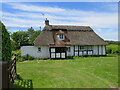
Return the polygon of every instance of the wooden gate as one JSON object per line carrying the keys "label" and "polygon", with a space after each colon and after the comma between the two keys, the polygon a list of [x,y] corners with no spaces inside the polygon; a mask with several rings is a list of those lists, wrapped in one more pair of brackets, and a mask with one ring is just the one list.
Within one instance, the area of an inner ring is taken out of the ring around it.
{"label": "wooden gate", "polygon": [[0,89],[8,88],[12,87],[12,86],[14,83],[14,81],[17,77],[18,76],[16,72],[16,63],[17,59],[16,56],[12,59],[13,60],[9,62],[5,61],[0,62],[0,67],[2,68],[0,72],[0,77],[1,75],[0,79],[1,81],[1,85]]}
{"label": "wooden gate", "polygon": [[17,60],[16,55],[10,63],[9,62],[8,68],[9,80],[9,86],[11,87],[14,82],[14,81],[17,77],[18,76],[16,70],[16,62]]}

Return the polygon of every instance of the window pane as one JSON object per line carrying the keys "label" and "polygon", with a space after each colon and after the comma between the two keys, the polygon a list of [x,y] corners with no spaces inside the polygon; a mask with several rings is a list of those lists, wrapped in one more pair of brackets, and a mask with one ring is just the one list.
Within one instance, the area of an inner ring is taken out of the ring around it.
{"label": "window pane", "polygon": [[60,58],[60,53],[56,53],[56,57],[59,58]]}
{"label": "window pane", "polygon": [[64,40],[64,35],[63,34],[59,34],[59,40]]}
{"label": "window pane", "polygon": [[39,46],[38,51],[41,51],[41,48]]}
{"label": "window pane", "polygon": [[82,52],[79,52],[79,56],[82,56]]}
{"label": "window pane", "polygon": [[78,52],[75,52],[75,56],[78,56]]}
{"label": "window pane", "polygon": [[61,53],[61,58],[65,58],[65,53]]}
{"label": "window pane", "polygon": [[55,58],[55,53],[51,53],[51,58]]}
{"label": "window pane", "polygon": [[51,48],[51,52],[55,52],[55,48]]}

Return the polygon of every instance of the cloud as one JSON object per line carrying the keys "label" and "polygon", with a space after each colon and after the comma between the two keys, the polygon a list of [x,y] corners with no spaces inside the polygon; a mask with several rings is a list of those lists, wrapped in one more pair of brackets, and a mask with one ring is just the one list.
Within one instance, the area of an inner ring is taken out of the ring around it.
{"label": "cloud", "polygon": [[[15,21],[15,25],[17,23],[23,23],[27,25],[30,25],[31,22],[31,25],[35,25],[35,23],[39,23],[40,25],[40,20],[44,21],[43,15],[42,17],[41,12],[45,11],[45,17],[46,17],[50,20],[51,24],[60,24],[77,25],[89,25],[93,27],[116,27],[117,25],[118,16],[116,12],[112,13],[108,12],[103,12],[89,11],[85,11],[81,10],[60,8],[41,6],[30,5],[18,3],[9,3],[9,5],[12,5],[12,8],[21,10],[22,10],[27,12],[19,12],[12,14],[14,13],[3,12],[3,15],[7,22],[7,20],[10,20]],[[45,23],[43,22],[42,22],[43,24]],[[35,21],[34,23],[32,22]],[[30,11],[32,12],[29,12]]]}
{"label": "cloud", "polygon": [[[3,11],[3,20],[2,20],[5,24],[6,26],[13,27],[21,27],[19,28],[26,27],[37,27],[42,26],[43,29],[44,25],[44,19],[42,15],[41,16],[41,12],[43,13],[44,11],[46,17],[50,20],[50,24],[55,25],[72,25],[87,26],[91,26],[94,30],[94,28],[96,29],[97,28],[96,32],[100,34],[103,37],[108,39],[110,38],[111,40],[113,36],[113,39],[117,39],[115,35],[117,35],[117,31],[116,33],[114,33],[111,31],[107,32],[103,34],[103,31],[106,29],[100,29],[103,28],[117,28],[118,24],[118,16],[117,12],[109,12],[91,11],[85,11],[78,9],[80,10],[73,9],[69,9],[57,7],[43,6],[37,6],[29,4],[30,5],[23,3],[8,3],[5,5],[10,5],[12,9],[20,10],[14,13],[6,12]],[[112,4],[108,6],[105,6],[108,8],[112,6]],[[113,11],[116,11],[116,9],[113,9]],[[111,34],[108,32],[112,32]]]}
{"label": "cloud", "polygon": [[39,6],[30,5],[20,4],[14,3],[10,3],[8,4],[12,6],[12,8],[21,10],[25,11],[29,11],[40,12],[48,12],[53,13],[56,12],[54,13],[59,12],[64,12],[65,9],[54,7],[49,7],[45,6],[47,7]]}

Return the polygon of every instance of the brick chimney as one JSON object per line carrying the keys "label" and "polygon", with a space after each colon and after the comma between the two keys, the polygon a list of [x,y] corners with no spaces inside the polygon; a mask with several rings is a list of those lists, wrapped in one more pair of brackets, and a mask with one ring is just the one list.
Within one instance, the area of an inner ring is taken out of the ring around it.
{"label": "brick chimney", "polygon": [[49,25],[49,19],[48,21],[46,17],[45,24],[45,25]]}

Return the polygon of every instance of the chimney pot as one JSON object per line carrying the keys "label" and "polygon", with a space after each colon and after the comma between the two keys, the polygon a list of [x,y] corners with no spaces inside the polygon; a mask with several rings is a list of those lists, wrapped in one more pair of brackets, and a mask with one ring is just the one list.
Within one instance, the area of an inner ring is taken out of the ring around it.
{"label": "chimney pot", "polygon": [[45,24],[45,25],[49,25],[49,19],[48,21],[46,17]]}

